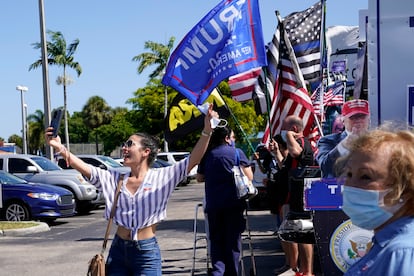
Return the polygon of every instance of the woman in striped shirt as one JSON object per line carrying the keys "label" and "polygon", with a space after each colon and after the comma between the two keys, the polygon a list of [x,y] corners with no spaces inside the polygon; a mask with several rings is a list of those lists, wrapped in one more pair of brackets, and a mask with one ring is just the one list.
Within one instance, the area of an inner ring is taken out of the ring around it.
{"label": "woman in striped shirt", "polygon": [[[212,110],[212,103],[204,120],[204,128],[199,139],[190,156],[171,166],[154,169],[150,169],[158,151],[158,141],[149,135],[142,133],[132,134],[122,147],[125,166],[130,167],[131,171],[124,177],[113,221],[118,225],[116,234],[111,245],[107,260],[107,275],[161,275],[161,259],[160,250],[155,236],[157,224],[165,219],[167,202],[177,184],[186,178],[188,172],[199,163],[207,148],[212,131],[210,120],[214,117],[218,117],[217,113]],[[45,134],[47,143],[55,149],[72,167],[80,172],[104,194],[106,207],[105,216],[108,220],[118,182],[120,178],[119,172],[105,170],[87,164],[68,151],[61,143],[60,137],[52,138],[52,128],[48,127]]]}

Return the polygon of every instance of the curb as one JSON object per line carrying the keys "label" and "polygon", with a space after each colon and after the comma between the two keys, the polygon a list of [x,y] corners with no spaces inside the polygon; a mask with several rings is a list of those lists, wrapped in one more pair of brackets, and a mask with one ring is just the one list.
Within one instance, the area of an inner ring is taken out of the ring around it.
{"label": "curb", "polygon": [[48,224],[44,222],[31,221],[28,221],[19,223],[35,223],[38,225],[31,227],[16,229],[12,229],[0,230],[0,236],[23,236],[28,234],[42,232],[49,231],[50,229],[49,225]]}

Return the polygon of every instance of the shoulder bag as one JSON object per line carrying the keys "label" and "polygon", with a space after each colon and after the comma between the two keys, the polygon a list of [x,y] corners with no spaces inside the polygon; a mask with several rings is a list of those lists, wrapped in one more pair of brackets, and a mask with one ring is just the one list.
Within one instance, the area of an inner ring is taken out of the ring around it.
{"label": "shoulder bag", "polygon": [[238,198],[241,199],[250,199],[254,197],[258,194],[258,190],[257,189],[248,178],[244,174],[242,169],[240,166],[240,156],[237,148],[235,151],[235,164],[232,169]]}
{"label": "shoulder bag", "polygon": [[124,175],[120,175],[120,177],[115,194],[115,196],[111,210],[110,217],[108,221],[108,222],[104,239],[102,247],[101,252],[95,255],[89,262],[88,270],[87,272],[87,276],[105,276],[106,272],[106,265],[104,255],[104,253],[106,249],[108,238],[112,223],[116,208],[117,203],[119,196],[120,190],[122,186]]}

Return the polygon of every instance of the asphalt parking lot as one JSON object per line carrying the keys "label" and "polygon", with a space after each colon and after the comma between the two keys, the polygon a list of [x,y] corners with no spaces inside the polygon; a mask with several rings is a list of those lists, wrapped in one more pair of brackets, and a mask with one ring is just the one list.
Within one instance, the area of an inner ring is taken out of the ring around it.
{"label": "asphalt parking lot", "polygon": [[[50,226],[50,230],[45,232],[32,233],[22,236],[0,236],[0,275],[51,275],[85,275],[88,260],[99,251],[107,222],[102,217],[103,209],[99,209],[88,215],[68,219]],[[204,238],[204,220],[201,208],[197,212],[197,220],[195,220],[196,206],[202,202],[204,191],[203,184],[192,182],[188,185],[177,189],[170,200],[167,211],[168,218],[159,225],[157,235],[160,244],[163,262],[163,275],[207,275],[207,258],[206,242]],[[248,231],[243,234],[243,259],[246,275],[250,275],[255,267],[257,275],[273,275],[273,269],[284,264],[284,255],[280,247],[280,243],[273,234],[270,211],[249,211],[248,216],[252,250],[249,249]],[[194,237],[198,239],[194,256]],[[198,234],[194,235],[194,225],[197,226]]]}

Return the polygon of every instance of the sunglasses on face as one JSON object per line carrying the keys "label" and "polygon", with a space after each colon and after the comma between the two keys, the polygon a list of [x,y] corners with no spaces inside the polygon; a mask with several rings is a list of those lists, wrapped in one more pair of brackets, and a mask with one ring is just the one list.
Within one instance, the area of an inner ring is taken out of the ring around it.
{"label": "sunglasses on face", "polygon": [[130,148],[134,145],[136,145],[136,143],[131,140],[129,140],[127,141],[122,143],[122,147]]}

